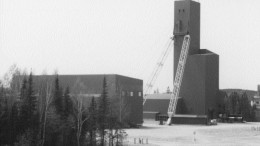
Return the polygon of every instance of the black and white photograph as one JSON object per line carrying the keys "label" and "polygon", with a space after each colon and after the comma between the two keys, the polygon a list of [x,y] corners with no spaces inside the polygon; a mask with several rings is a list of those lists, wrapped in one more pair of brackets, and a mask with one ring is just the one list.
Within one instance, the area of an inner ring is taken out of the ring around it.
{"label": "black and white photograph", "polygon": [[256,0],[110,0],[0,0],[0,146],[187,146],[191,145],[204,146],[260,146],[260,1]]}

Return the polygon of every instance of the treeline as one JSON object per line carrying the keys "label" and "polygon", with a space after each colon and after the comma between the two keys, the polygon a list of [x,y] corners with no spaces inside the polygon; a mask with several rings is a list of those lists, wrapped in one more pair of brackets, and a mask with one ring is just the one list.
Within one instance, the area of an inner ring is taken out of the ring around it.
{"label": "treeline", "polygon": [[2,85],[0,91],[0,145],[7,146],[86,146],[123,145],[123,140],[127,134],[125,132],[122,128],[122,124],[114,113],[108,97],[106,77],[103,81],[103,90],[101,96],[97,98],[92,98],[90,103],[87,107],[84,103],[84,97],[80,94],[71,94],[69,87],[64,88],[60,85],[58,75],[52,80],[43,79],[36,88],[34,84],[32,72],[30,75],[24,75],[20,86],[18,79],[13,78],[10,84],[10,87],[7,88]]}
{"label": "treeline", "polygon": [[256,108],[255,105],[251,105],[250,102],[250,101],[246,92],[245,92],[241,94],[236,93],[238,92],[233,92],[228,95],[226,92],[222,92],[222,93],[224,97],[224,103],[221,107],[221,113],[225,114],[226,116],[231,115],[240,115],[242,116],[244,120],[249,121],[255,121],[255,112]]}

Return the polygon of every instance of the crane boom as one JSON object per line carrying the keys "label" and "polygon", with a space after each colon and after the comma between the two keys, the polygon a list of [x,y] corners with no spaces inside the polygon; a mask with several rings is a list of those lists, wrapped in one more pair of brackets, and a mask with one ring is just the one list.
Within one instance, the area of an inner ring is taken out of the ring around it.
{"label": "crane boom", "polygon": [[146,86],[145,91],[144,89],[143,105],[145,104],[147,97],[147,93],[148,95],[153,86],[161,70],[168,55],[171,49],[171,47],[170,47],[172,43],[173,37],[172,37],[170,42],[169,42],[167,47],[164,51],[162,55],[161,57],[160,55],[160,57],[156,65],[156,66],[153,71],[148,81],[149,81]]}
{"label": "crane boom", "polygon": [[190,36],[185,34],[182,47],[180,55],[178,64],[174,81],[173,87],[173,91],[171,95],[170,101],[168,109],[168,117],[167,124],[169,125],[171,124],[171,120],[174,115],[175,115],[177,103],[179,94],[180,88],[182,81],[184,71],[187,58],[188,54],[190,41]]}

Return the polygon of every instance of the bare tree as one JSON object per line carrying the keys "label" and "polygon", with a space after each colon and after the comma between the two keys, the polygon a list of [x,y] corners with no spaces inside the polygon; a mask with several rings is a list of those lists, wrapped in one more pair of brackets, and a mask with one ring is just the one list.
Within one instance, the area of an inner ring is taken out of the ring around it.
{"label": "bare tree", "polygon": [[47,83],[45,93],[46,91],[45,96],[45,103],[43,104],[44,108],[42,111],[42,113],[41,120],[42,118],[44,119],[40,121],[42,121],[43,126],[42,129],[42,141],[41,146],[44,146],[45,140],[46,123],[47,121],[47,112],[53,98],[52,93],[52,85],[51,83]]}
{"label": "bare tree", "polygon": [[84,94],[83,96],[82,91],[87,87],[79,80],[77,80],[73,88],[75,99],[75,103],[76,107],[75,112],[77,123],[76,127],[77,131],[76,133],[77,141],[77,145],[80,146],[80,140],[82,132],[82,127],[85,122],[86,122],[89,117],[88,115],[87,117],[86,111],[87,113],[87,108],[85,108],[85,106],[83,104]]}
{"label": "bare tree", "polygon": [[126,93],[123,89],[125,87],[118,82],[117,83],[117,91],[116,98],[114,98],[109,110],[110,111],[108,117],[108,130],[109,145],[113,146],[114,145],[118,145],[116,146],[122,145],[122,139],[127,135],[123,129],[122,128],[125,122],[127,122],[130,113],[130,109],[129,102],[127,102]]}
{"label": "bare tree", "polygon": [[76,96],[76,106],[77,104],[76,108],[78,109],[76,109],[77,115],[76,113],[77,117],[77,135],[76,133],[77,139],[77,145],[80,146],[80,139],[82,132],[82,128],[83,124],[87,121],[88,117],[89,116],[84,115],[86,116],[83,115],[85,114],[87,110],[88,109],[84,108],[83,103],[83,97],[81,93],[80,95]]}

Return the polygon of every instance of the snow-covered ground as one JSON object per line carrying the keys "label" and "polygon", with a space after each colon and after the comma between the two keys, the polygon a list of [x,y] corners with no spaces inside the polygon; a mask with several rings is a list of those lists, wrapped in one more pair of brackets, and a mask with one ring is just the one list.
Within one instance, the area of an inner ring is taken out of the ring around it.
{"label": "snow-covered ground", "polygon": [[[172,126],[164,125],[159,125],[157,121],[145,121],[142,128],[136,129],[126,129],[128,136],[129,145],[134,146],[159,146],[192,145],[217,145],[215,146],[221,145],[244,146],[253,145],[260,146],[260,123],[254,123],[250,122],[246,123],[218,123],[218,125],[211,126],[199,125],[170,125]],[[144,144],[139,144],[139,139],[142,140]],[[148,139],[148,144],[145,143]],[[136,141],[136,144],[133,142]]]}

